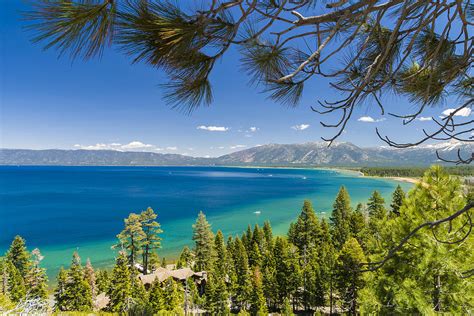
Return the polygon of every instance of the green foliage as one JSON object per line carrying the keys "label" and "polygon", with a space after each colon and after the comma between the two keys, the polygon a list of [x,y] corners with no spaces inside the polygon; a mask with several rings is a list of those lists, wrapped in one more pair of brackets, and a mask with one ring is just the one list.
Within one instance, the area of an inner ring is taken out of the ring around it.
{"label": "green foliage", "polygon": [[165,302],[163,290],[160,282],[156,280],[151,285],[149,292],[149,303],[154,313],[156,313],[160,311],[165,309]]}
{"label": "green foliage", "polygon": [[309,200],[305,200],[303,205],[302,210],[295,224],[291,226],[288,235],[289,240],[297,247],[301,255],[315,247],[318,242],[319,232],[319,224],[311,202]]}
{"label": "green foliage", "polygon": [[185,246],[182,251],[177,262],[177,268],[179,269],[185,267],[191,267],[191,265],[193,261],[193,254],[189,248],[188,246]]}
{"label": "green foliage", "polygon": [[171,278],[169,278],[166,282],[165,280],[164,296],[165,310],[172,312],[182,313],[182,309],[184,300],[182,286]]}
{"label": "green foliage", "polygon": [[[473,239],[471,234],[463,243],[442,243],[437,240],[448,242],[458,240],[467,232],[463,229],[464,219],[458,218],[451,222],[437,227],[432,231],[428,229],[421,230],[414,236],[371,278],[369,287],[373,291],[366,291],[367,295],[372,295],[372,304],[366,303],[363,307],[366,311],[387,314],[432,314],[436,312],[443,312],[449,314],[466,314],[468,310],[473,308],[472,283],[467,279],[461,278],[459,272],[469,269],[473,260]],[[458,179],[451,177],[438,166],[434,166],[427,171],[419,184],[410,192],[400,210],[400,216],[390,219],[384,224],[382,249],[389,249],[395,245],[413,229],[422,223],[445,217],[462,208],[466,202],[463,190]],[[376,254],[372,260],[377,260],[385,254]]]}
{"label": "green foliage", "polygon": [[74,252],[72,261],[69,269],[67,273],[66,281],[64,285],[64,292],[62,295],[61,307],[68,311],[91,311],[93,306],[92,297],[92,291],[90,286],[85,277],[84,269],[81,264],[81,260],[77,252]]}
{"label": "green foliage", "polygon": [[22,237],[17,235],[12,242],[6,254],[6,258],[16,267],[23,278],[25,277],[30,267],[30,255],[26,247],[26,242]]}
{"label": "green foliage", "polygon": [[2,279],[2,285],[3,291],[8,297],[12,302],[18,302],[26,296],[26,288],[24,282],[24,280],[16,266],[8,260],[3,260]]}
{"label": "green foliage", "polygon": [[108,294],[110,301],[108,306],[108,310],[114,312],[125,312],[131,305],[132,295],[131,273],[128,264],[128,260],[124,252],[120,252],[118,257],[116,259],[116,263],[113,269]]}
{"label": "green foliage", "polygon": [[110,281],[110,276],[108,271],[106,270],[98,270],[96,273],[96,282],[97,294],[103,293],[107,293],[109,289]]}
{"label": "green foliage", "polygon": [[25,285],[27,289],[27,296],[30,298],[35,298],[46,299],[48,294],[47,288],[47,284],[48,280],[46,274],[46,270],[40,267],[40,264],[43,258],[38,248],[37,248],[32,251],[32,265],[25,277]]}
{"label": "green foliage", "polygon": [[140,220],[144,236],[142,245],[143,263],[144,272],[146,275],[149,268],[149,261],[150,257],[153,252],[161,247],[161,239],[158,235],[163,232],[160,227],[160,224],[155,220],[157,216],[154,212],[152,208],[148,207],[147,210],[141,212],[140,216]]}
{"label": "green foliage", "polygon": [[213,245],[214,243],[214,238],[213,234],[211,230],[211,226],[208,222],[202,210],[199,214],[195,224],[193,224],[193,236],[192,238],[195,243],[194,253],[195,255],[195,266],[194,268],[198,271],[204,271],[209,270],[213,263],[215,254]]}
{"label": "green foliage", "polygon": [[352,209],[350,203],[350,198],[348,193],[344,186],[341,186],[337,196],[333,205],[333,209],[332,214],[330,219],[332,227],[332,239],[337,249],[341,249],[342,246],[345,242],[351,235],[351,225]]}
{"label": "green foliage", "polygon": [[146,237],[145,233],[144,233],[141,221],[142,219],[140,215],[132,213],[124,220],[124,229],[117,236],[119,243],[113,247],[120,249],[128,251],[128,259],[132,267],[135,263],[138,256],[142,251],[143,244]]}
{"label": "green foliage", "polygon": [[341,252],[338,257],[335,269],[336,281],[336,286],[342,300],[344,308],[348,310],[351,315],[357,315],[358,292],[364,285],[361,271],[362,263],[366,262],[366,258],[362,249],[358,242],[355,238],[350,238],[345,243],[342,248]]}
{"label": "green foliage", "polygon": [[268,315],[268,312],[264,295],[263,288],[262,280],[262,276],[258,267],[256,267],[253,272],[252,279],[252,289],[250,297],[250,312],[254,315]]}
{"label": "green foliage", "polygon": [[390,206],[391,206],[391,212],[397,216],[401,213],[399,213],[400,208],[402,205],[405,198],[405,193],[399,184],[397,187],[395,191],[393,192],[392,197],[392,202]]}
{"label": "green foliage", "polygon": [[[421,167],[365,167],[360,169],[363,174],[367,176],[397,177],[422,177],[427,168]],[[456,175],[465,177],[470,176],[474,176],[474,166],[465,165],[463,166],[449,166],[443,167],[446,172],[451,175]]]}
{"label": "green foliage", "polygon": [[56,288],[54,293],[55,303],[54,309],[58,311],[66,311],[68,307],[67,297],[66,292],[66,287],[68,280],[68,274],[66,270],[62,267],[61,267],[58,274],[56,279],[57,283]]}

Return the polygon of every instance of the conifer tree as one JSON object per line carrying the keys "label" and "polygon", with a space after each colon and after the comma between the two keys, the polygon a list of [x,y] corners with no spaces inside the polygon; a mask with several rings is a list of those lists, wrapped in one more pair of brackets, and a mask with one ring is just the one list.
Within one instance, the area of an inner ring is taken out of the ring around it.
{"label": "conifer tree", "polygon": [[161,239],[158,235],[163,232],[159,223],[155,220],[157,216],[151,207],[149,207],[144,211],[140,215],[140,220],[144,235],[142,247],[143,247],[142,256],[143,254],[143,266],[144,270],[143,273],[146,274],[148,273],[149,265],[150,254],[154,252],[161,247]]}
{"label": "conifer tree", "polygon": [[250,270],[249,270],[247,253],[242,241],[238,237],[233,240],[233,250],[232,257],[234,265],[234,270],[235,282],[233,288],[233,299],[235,306],[239,309],[245,309],[248,303],[249,297],[251,290]]}
{"label": "conifer tree", "polygon": [[334,203],[331,218],[330,217],[332,228],[332,238],[336,249],[340,249],[345,242],[351,235],[350,226],[351,219],[352,215],[352,209],[350,203],[350,197],[345,187],[341,186]]}
{"label": "conifer tree", "polygon": [[163,290],[161,284],[158,279],[155,279],[155,280],[151,285],[149,292],[149,303],[154,313],[158,313],[160,311],[165,310],[165,303]]}
{"label": "conifer tree", "polygon": [[273,251],[267,251],[263,257],[262,264],[262,282],[264,294],[267,300],[267,304],[271,309],[275,310],[278,302],[277,294],[278,296],[278,285],[276,277],[276,268]]}
{"label": "conifer tree", "polygon": [[84,270],[81,264],[81,260],[77,252],[74,252],[72,261],[69,269],[67,273],[67,280],[66,284],[64,288],[64,296],[63,305],[66,311],[88,311],[92,310],[93,303],[92,302],[92,294],[91,289],[89,284],[85,278]]}
{"label": "conifer tree", "polygon": [[48,294],[47,291],[47,282],[48,282],[45,269],[40,267],[40,264],[44,257],[41,254],[38,248],[37,248],[32,251],[32,259],[31,266],[26,275],[25,279],[25,283],[27,290],[27,297],[32,298],[46,299]]}
{"label": "conifer tree", "polygon": [[243,244],[246,249],[247,253],[248,253],[251,251],[253,236],[252,228],[251,228],[250,224],[247,225],[247,229],[242,235],[241,240]]}
{"label": "conifer tree", "polygon": [[309,200],[305,200],[303,205],[302,210],[296,222],[291,229],[288,234],[290,242],[294,244],[298,249],[301,255],[304,256],[305,252],[310,251],[310,249],[318,244],[319,230],[319,223],[311,202]]}
{"label": "conifer tree", "polygon": [[142,308],[146,306],[148,301],[148,294],[145,288],[143,283],[140,280],[137,275],[137,271],[135,269],[131,269],[131,296],[133,303],[134,307],[142,307]]}
{"label": "conifer tree", "polygon": [[5,264],[4,269],[5,274],[4,283],[7,283],[7,287],[6,292],[10,300],[14,302],[18,302],[25,297],[26,293],[26,289],[25,287],[24,280],[16,266],[9,260],[7,260],[3,263]]}
{"label": "conifer tree", "polygon": [[110,276],[108,271],[104,269],[102,269],[97,271],[96,276],[96,284],[97,294],[103,293],[107,293],[109,289],[110,280]]}
{"label": "conifer tree", "polygon": [[336,282],[337,288],[343,303],[343,308],[348,310],[349,315],[358,315],[358,292],[364,286],[361,269],[361,264],[366,262],[364,252],[356,239],[352,237],[346,241],[338,257],[336,267]]}
{"label": "conifer tree", "polygon": [[181,313],[184,300],[182,287],[175,281],[171,278],[165,281],[164,295],[165,307],[166,310],[172,312],[177,313]]}
{"label": "conifer tree", "polygon": [[212,266],[214,258],[214,238],[213,234],[211,230],[211,226],[208,222],[202,210],[199,214],[195,224],[193,226],[193,238],[192,238],[195,243],[194,254],[195,252],[195,270],[200,271],[205,271],[209,270]]}
{"label": "conifer tree", "polygon": [[91,289],[92,299],[94,300],[97,294],[99,294],[97,289],[96,278],[96,274],[89,258],[86,260],[86,264],[84,270],[85,278],[89,285]]}
{"label": "conifer tree", "polygon": [[30,255],[26,247],[26,242],[21,236],[17,235],[12,242],[6,254],[6,258],[18,269],[18,271],[23,278],[25,277],[30,267]]}
{"label": "conifer tree", "polygon": [[110,281],[110,285],[108,295],[110,299],[108,306],[108,310],[114,312],[126,312],[131,305],[132,296],[131,273],[128,266],[128,258],[124,252],[120,252],[116,259],[116,263],[113,269]]}
{"label": "conifer tree", "polygon": [[[458,218],[432,229],[421,229],[406,243],[379,269],[376,277],[370,279],[370,291],[366,290],[364,309],[364,313],[381,313],[397,315],[432,314],[445,314],[454,315],[469,314],[468,310],[473,308],[474,296],[474,285],[471,278],[462,278],[459,272],[472,269],[474,240],[473,235],[466,235],[466,218]],[[409,193],[400,209],[400,216],[387,219],[381,226],[383,249],[391,249],[417,227],[423,223],[435,221],[448,216],[466,205],[466,199],[464,189],[458,178],[450,176],[439,166],[434,166],[426,171],[422,179]],[[373,256],[370,261],[378,261],[386,256],[386,251]],[[461,238],[465,238],[462,243],[457,243]]]}
{"label": "conifer tree", "polygon": [[[199,291],[195,282],[193,278],[192,277],[187,279],[186,280],[186,287],[185,291],[187,290],[188,295],[187,296],[185,292],[185,299],[184,303],[185,307],[185,312],[186,310],[186,306],[187,308],[191,307],[193,309],[202,305],[203,301],[203,300],[199,294]],[[227,297],[227,295],[224,291],[224,295],[226,295]],[[207,282],[206,285],[207,287]]]}
{"label": "conifer tree", "polygon": [[66,311],[68,307],[67,305],[66,286],[66,285],[68,281],[68,274],[66,270],[62,267],[61,267],[58,274],[56,279],[57,283],[56,288],[54,294],[55,302],[54,309],[58,311]]}
{"label": "conifer tree", "polygon": [[191,266],[193,259],[193,255],[191,251],[188,246],[184,246],[184,247],[181,253],[177,262],[177,266],[175,266],[179,269],[185,267],[191,267]]}
{"label": "conifer tree", "polygon": [[281,237],[277,237],[275,241],[274,251],[276,272],[277,292],[278,302],[282,303],[285,298],[291,298],[295,299],[298,289],[301,285],[301,272],[300,270],[298,249],[292,244],[287,242],[287,240]]}
{"label": "conifer tree", "polygon": [[367,240],[367,230],[366,232],[367,226],[366,217],[364,214],[364,208],[363,204],[359,203],[356,208],[352,213],[350,224],[351,235],[356,238],[360,245],[365,249]]}
{"label": "conifer tree", "polygon": [[252,276],[252,289],[250,297],[250,311],[252,315],[268,315],[268,312],[263,290],[262,277],[260,271],[257,265],[254,270]]}
{"label": "conifer tree", "polygon": [[129,252],[128,253],[128,259],[131,266],[134,266],[138,256],[142,250],[143,243],[146,236],[143,230],[141,219],[140,215],[132,213],[124,220],[124,229],[117,236],[119,243],[113,247]]}
{"label": "conifer tree", "polygon": [[385,201],[381,194],[376,190],[369,199],[369,201],[367,205],[368,207],[368,213],[371,220],[380,220],[384,219],[387,214],[387,212],[384,205]]}
{"label": "conifer tree", "polygon": [[402,205],[405,198],[405,193],[399,184],[396,188],[392,195],[392,202],[390,206],[391,207],[391,211],[394,215],[399,216],[400,213],[399,212],[400,208]]}
{"label": "conifer tree", "polygon": [[273,235],[271,226],[269,221],[265,221],[263,226],[263,230],[264,238],[265,242],[266,252],[271,252],[273,247]]}

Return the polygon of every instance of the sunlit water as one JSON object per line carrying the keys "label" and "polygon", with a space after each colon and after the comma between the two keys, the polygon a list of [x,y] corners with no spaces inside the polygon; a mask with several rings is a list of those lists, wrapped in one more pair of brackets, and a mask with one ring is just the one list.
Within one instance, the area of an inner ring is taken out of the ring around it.
{"label": "sunlit water", "polygon": [[[214,230],[221,229],[225,235],[240,234],[249,224],[262,223],[269,219],[276,234],[285,234],[289,224],[298,214],[304,199],[311,199],[319,216],[329,216],[333,201],[341,185],[345,185],[351,196],[353,204],[366,201],[373,190],[379,190],[388,202],[391,194],[398,183],[390,180],[359,177],[358,174],[328,170],[248,168],[202,167],[12,167],[1,166],[0,171],[0,247],[1,254],[7,249],[14,236],[18,234],[26,238],[29,249],[39,247],[45,257],[42,265],[48,269],[48,274],[52,279],[61,265],[68,265],[73,251],[77,249],[83,259],[90,258],[95,266],[111,266],[115,253],[110,247],[116,242],[115,236],[122,230],[123,220],[130,212],[138,212],[150,206],[155,210],[164,231],[160,257],[175,258],[184,245],[191,245],[192,225],[199,211],[204,210]],[[405,190],[412,185],[401,183]]]}

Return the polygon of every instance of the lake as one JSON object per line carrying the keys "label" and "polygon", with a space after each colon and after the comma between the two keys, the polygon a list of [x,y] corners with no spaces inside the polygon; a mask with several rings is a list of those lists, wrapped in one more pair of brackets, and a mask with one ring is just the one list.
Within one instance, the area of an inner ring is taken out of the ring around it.
{"label": "lake", "polygon": [[[150,206],[155,210],[164,231],[162,245],[159,256],[169,258],[176,257],[184,245],[191,245],[192,226],[199,211],[204,211],[214,230],[221,229],[225,235],[241,234],[249,224],[262,223],[266,220],[270,221],[275,234],[285,234],[291,221],[298,215],[304,199],[310,199],[319,215],[327,218],[330,214],[333,201],[341,185],[345,185],[351,195],[353,206],[360,202],[366,202],[372,191],[379,190],[389,204],[391,194],[398,183],[392,180],[360,177],[356,173],[317,169],[200,167],[88,167],[0,166],[0,253],[4,253],[16,234],[24,237],[30,250],[39,247],[45,257],[42,265],[47,268],[49,277],[53,278],[61,265],[69,265],[73,250],[78,250],[82,259],[90,258],[94,266],[102,267],[112,265],[115,252],[110,249],[123,226],[123,220],[130,212],[138,212]],[[406,191],[412,186],[407,183],[400,183]]]}

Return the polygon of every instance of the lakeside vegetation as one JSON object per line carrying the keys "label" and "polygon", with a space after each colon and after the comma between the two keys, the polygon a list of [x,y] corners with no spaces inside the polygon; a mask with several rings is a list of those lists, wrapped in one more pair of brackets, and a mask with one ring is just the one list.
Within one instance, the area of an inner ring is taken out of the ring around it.
{"label": "lakeside vegetation", "polygon": [[[366,176],[395,177],[413,177],[415,178],[422,177],[427,168],[421,167],[365,167],[358,169],[361,172]],[[459,166],[454,166],[444,167],[444,171],[449,174],[464,177],[470,177],[474,176],[474,167],[469,165],[463,165]]]}
{"label": "lakeside vegetation", "polygon": [[[124,229],[118,235],[116,263],[112,271],[94,269],[89,259],[84,266],[78,252],[74,253],[69,268],[60,270],[54,290],[54,303],[49,305],[46,271],[41,266],[42,255],[38,249],[28,252],[24,238],[17,236],[0,264],[0,310],[19,312],[104,312],[134,315],[178,315],[190,312],[224,315],[232,313],[243,315],[266,315],[270,312],[288,316],[296,313],[405,315],[441,312],[451,314],[469,314],[473,310],[474,286],[470,279],[463,276],[463,271],[472,269],[473,255],[473,238],[469,233],[462,244],[453,242],[466,234],[467,228],[462,218],[453,221],[450,227],[438,226],[435,236],[431,230],[421,230],[387,259],[387,254],[415,227],[424,221],[438,219],[465,205],[468,199],[458,178],[450,176],[441,167],[435,166],[425,172],[422,183],[418,184],[406,195],[400,186],[393,192],[392,201],[385,201],[376,190],[366,203],[352,207],[349,194],[345,188],[341,188],[334,202],[330,220],[318,219],[310,201],[304,201],[301,213],[290,226],[286,236],[274,236],[269,221],[261,226],[250,227],[240,236],[224,236],[219,229],[215,234],[202,211],[193,227],[193,250],[185,246],[175,266],[171,267],[159,259],[157,252],[161,245],[161,228],[151,207],[139,214],[132,213],[124,221]],[[143,281],[151,277],[151,282]]]}

